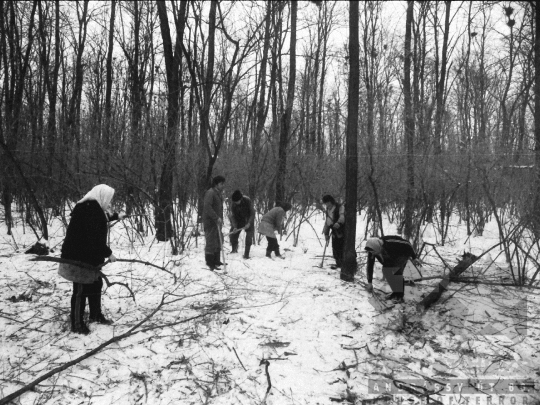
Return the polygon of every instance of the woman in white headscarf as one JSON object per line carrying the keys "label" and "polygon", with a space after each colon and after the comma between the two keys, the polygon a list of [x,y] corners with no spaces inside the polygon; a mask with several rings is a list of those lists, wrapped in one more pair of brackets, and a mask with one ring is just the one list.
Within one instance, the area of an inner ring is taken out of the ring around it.
{"label": "woman in white headscarf", "polygon": [[[71,218],[63,244],[61,257],[67,259],[84,263],[93,266],[98,266],[104,263],[107,257],[111,262],[117,261],[107,243],[108,222],[124,218],[125,214],[110,213],[111,203],[115,190],[104,183],[96,186],[85,195],[75,206],[71,214]],[[83,319],[87,298],[89,306],[89,321],[104,324],[111,324],[112,322],[105,318],[101,310],[101,289],[103,284],[102,279],[96,271],[61,263],[59,270],[59,274],[73,283],[73,292],[71,300],[71,325],[72,331],[77,333],[88,334],[89,330]]]}
{"label": "woman in white headscarf", "polygon": [[382,264],[382,272],[392,291],[387,297],[387,299],[395,300],[400,302],[404,302],[404,295],[405,287],[403,273],[408,260],[416,261],[417,257],[416,253],[410,242],[397,235],[389,235],[387,236],[369,238],[366,243],[365,249],[368,253],[367,269],[366,270],[368,283],[366,288],[371,292],[373,289],[372,283],[375,260]]}

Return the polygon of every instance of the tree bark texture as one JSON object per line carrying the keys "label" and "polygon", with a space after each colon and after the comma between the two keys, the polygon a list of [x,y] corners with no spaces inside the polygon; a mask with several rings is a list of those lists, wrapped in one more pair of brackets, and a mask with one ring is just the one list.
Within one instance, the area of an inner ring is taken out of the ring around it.
{"label": "tree bark texture", "polygon": [[345,234],[343,263],[341,271],[340,278],[345,281],[352,282],[356,271],[356,216],[357,194],[358,172],[358,152],[357,154],[358,130],[359,90],[359,12],[359,2],[354,0],[349,2],[349,77],[348,100],[348,107],[346,139],[346,186],[345,209],[345,221],[346,225]]}

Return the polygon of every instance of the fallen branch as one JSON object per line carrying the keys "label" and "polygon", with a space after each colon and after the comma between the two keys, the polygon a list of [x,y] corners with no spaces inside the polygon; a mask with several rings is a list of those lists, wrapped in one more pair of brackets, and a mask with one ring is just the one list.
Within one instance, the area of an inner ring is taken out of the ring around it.
{"label": "fallen branch", "polygon": [[135,259],[116,259],[117,262],[134,263],[138,263],[153,267],[165,272],[171,275],[174,279],[174,284],[175,282],[176,284],[177,280],[176,274],[170,271],[163,267],[156,265],[152,263]]}
{"label": "fallen branch", "polygon": [[117,342],[122,339],[130,336],[141,331],[134,330],[149,320],[164,304],[164,297],[161,302],[155,310],[143,320],[123,334],[114,337],[95,348],[82,356],[79,357],[54,369],[38,378],[11,394],[1,399],[0,400],[0,405],[6,404],[30,390],[31,390],[41,382],[48,379],[53,376],[92,356],[111,344]]}
{"label": "fallen branch", "polygon": [[417,308],[427,309],[435,303],[441,296],[443,292],[447,290],[449,285],[451,281],[455,279],[472,265],[479,258],[471,253],[465,253],[463,257],[453,269],[448,273],[450,274],[444,276],[431,293],[426,296],[422,301],[417,304]]}
{"label": "fallen branch", "polygon": [[265,396],[263,400],[263,403],[265,403],[270,391],[272,386],[268,369],[269,369],[270,362],[266,359],[262,359],[264,360],[261,360],[260,365],[265,365],[265,371],[267,379],[268,385]]}
{"label": "fallen branch", "polygon": [[93,266],[86,263],[81,262],[73,260],[56,257],[48,256],[37,256],[30,259],[30,261],[44,261],[51,262],[64,263],[74,265],[100,274],[98,275],[104,279],[108,288],[114,285],[119,285],[125,287],[129,291],[131,298],[135,301],[135,296],[133,292],[127,284],[120,282],[110,282],[108,278],[100,269],[104,266],[110,262],[108,261],[103,264],[99,266]]}
{"label": "fallen branch", "polygon": [[162,308],[165,303],[165,297],[162,297],[160,304],[149,315],[136,325],[123,334],[118,335],[103,343],[94,349],[83,355],[48,372],[20,389],[5,397],[0,399],[0,405],[7,404],[20,396],[26,392],[33,389],[40,383],[82,361],[96,354],[106,347],[127,337],[140,333],[142,333],[160,328],[172,326],[187,322],[217,313],[218,311],[207,312],[185,319],[161,325],[152,326],[138,330],[135,330],[150,319]]}
{"label": "fallen branch", "polygon": [[238,354],[235,348],[233,346],[233,350],[237,358],[241,365],[245,372],[246,371],[248,370],[246,369],[238,355]]}
{"label": "fallen branch", "polygon": [[474,284],[485,285],[502,286],[506,286],[520,288],[536,289],[540,290],[540,287],[533,286],[527,285],[518,285],[511,283],[494,282],[484,281],[480,281],[479,279],[475,278],[458,278],[456,279],[452,279],[453,282],[469,283]]}

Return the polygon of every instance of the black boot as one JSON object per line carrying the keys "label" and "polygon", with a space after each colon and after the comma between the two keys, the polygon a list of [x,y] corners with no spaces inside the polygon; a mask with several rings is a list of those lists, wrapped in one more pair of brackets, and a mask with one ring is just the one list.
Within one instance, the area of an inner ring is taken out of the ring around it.
{"label": "black boot", "polygon": [[266,257],[271,258],[271,256],[272,250],[267,249],[266,252]]}
{"label": "black boot", "polygon": [[77,326],[73,326],[72,328],[72,332],[85,335],[88,335],[90,332],[89,328],[88,328],[84,322]]}
{"label": "black boot", "polygon": [[89,322],[94,322],[105,325],[110,325],[114,322],[106,318],[105,317],[101,312],[99,315],[95,316],[90,316],[89,318]]}
{"label": "black boot", "polygon": [[221,252],[219,252],[219,251],[214,254],[214,264],[216,267],[217,269],[217,266],[220,266],[224,264],[220,261],[220,256]]}
{"label": "black boot", "polygon": [[232,247],[231,253],[238,253],[238,244],[233,244]]}
{"label": "black boot", "polygon": [[246,245],[245,247],[245,251],[243,257],[245,259],[249,259],[250,249],[251,245]]}
{"label": "black boot", "polygon": [[207,265],[210,269],[210,270],[214,271],[216,268],[214,261],[214,255],[212,254],[205,254],[205,260]]}

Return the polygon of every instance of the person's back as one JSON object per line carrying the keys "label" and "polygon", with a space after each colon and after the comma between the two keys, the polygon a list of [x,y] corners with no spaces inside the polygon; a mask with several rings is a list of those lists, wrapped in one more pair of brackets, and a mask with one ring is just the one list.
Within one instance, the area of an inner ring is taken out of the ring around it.
{"label": "person's back", "polygon": [[366,243],[365,250],[368,251],[368,258],[366,271],[368,284],[368,289],[372,290],[372,282],[375,259],[383,265],[383,275],[392,289],[392,293],[387,297],[390,299],[397,299],[402,301],[404,298],[404,291],[405,287],[404,283],[403,274],[404,269],[409,259],[416,260],[416,253],[410,242],[397,235],[389,235],[378,238],[370,238]]}
{"label": "person's back", "polygon": [[388,235],[380,238],[383,242],[383,251],[382,249],[383,264],[386,266],[391,266],[390,262],[402,262],[399,258],[416,259],[416,254],[410,242],[399,236],[395,235]]}
{"label": "person's back", "polygon": [[71,217],[61,251],[62,251],[61,257],[67,259],[79,261],[95,266],[104,263],[105,258],[110,256],[112,252],[107,245],[107,227],[108,219],[97,201],[93,200],[89,200],[76,204],[72,212]]}
{"label": "person's back", "polygon": [[280,231],[281,224],[283,219],[284,214],[285,216],[285,211],[280,207],[274,207],[269,211],[261,217],[261,222],[265,222],[271,224],[274,228],[275,230]]}

